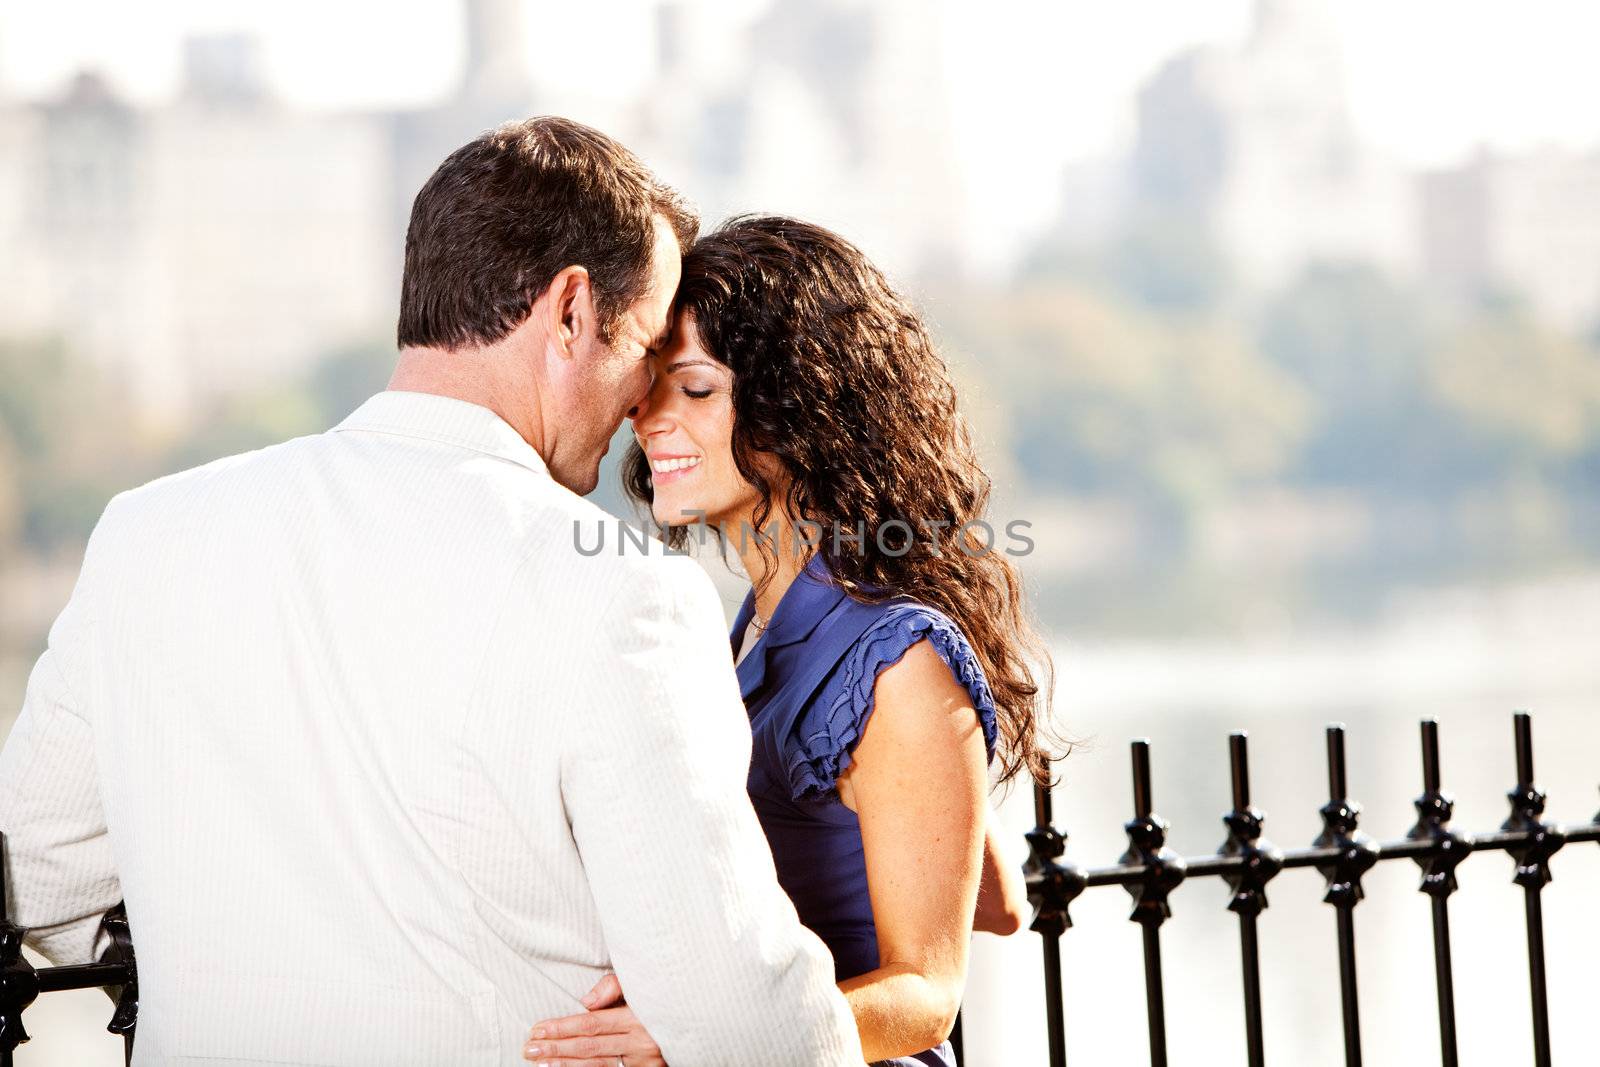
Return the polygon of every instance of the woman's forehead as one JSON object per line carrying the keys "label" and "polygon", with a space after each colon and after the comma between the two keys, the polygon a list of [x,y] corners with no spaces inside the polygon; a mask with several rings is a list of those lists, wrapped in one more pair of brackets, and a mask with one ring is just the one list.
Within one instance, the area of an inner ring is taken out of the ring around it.
{"label": "woman's forehead", "polygon": [[686,344],[698,347],[702,344],[695,316],[692,310],[685,308],[679,308],[675,313],[673,320],[671,340],[673,344],[681,345]]}
{"label": "woman's forehead", "polygon": [[728,372],[728,368],[718,360],[705,348],[691,316],[684,312],[677,318],[673,331],[666,344],[653,353],[659,368],[670,369],[677,365],[691,362],[708,364],[718,370]]}

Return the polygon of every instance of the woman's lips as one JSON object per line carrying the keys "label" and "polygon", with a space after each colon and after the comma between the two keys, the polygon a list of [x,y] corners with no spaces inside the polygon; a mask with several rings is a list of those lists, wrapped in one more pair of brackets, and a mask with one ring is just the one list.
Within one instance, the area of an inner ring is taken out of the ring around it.
{"label": "woman's lips", "polygon": [[650,458],[651,476],[652,486],[659,486],[677,480],[698,470],[702,462],[702,456],[658,456]]}
{"label": "woman's lips", "polygon": [[697,466],[673,470],[665,472],[659,472],[652,471],[651,478],[652,485],[658,487],[681,479],[696,473],[700,468]]}

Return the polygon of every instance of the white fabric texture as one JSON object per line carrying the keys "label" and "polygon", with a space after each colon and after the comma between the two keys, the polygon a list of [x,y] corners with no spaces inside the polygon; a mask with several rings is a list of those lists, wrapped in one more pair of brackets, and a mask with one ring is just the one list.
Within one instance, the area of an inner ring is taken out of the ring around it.
{"label": "white fabric texture", "polygon": [[[13,917],[56,963],[88,960],[101,913],[125,897],[141,975],[136,1064],[516,1065],[533,1021],[582,1011],[578,998],[610,969],[673,1066],[862,1064],[857,1034],[825,947],[796,921],[745,793],[751,741],[712,584],[691,560],[618,550],[614,519],[555,483],[535,450],[488,409],[445,397],[387,391],[330,431],[206,465],[117,496],[95,529],[76,588],[30,678],[22,713],[0,757],[0,829],[7,834]],[[598,522],[611,527],[601,554],[578,552],[574,524],[591,551]]]}

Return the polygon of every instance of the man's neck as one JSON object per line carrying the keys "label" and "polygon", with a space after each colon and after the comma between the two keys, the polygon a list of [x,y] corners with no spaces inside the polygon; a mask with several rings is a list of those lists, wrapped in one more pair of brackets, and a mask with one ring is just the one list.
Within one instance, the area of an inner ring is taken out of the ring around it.
{"label": "man's neck", "polygon": [[531,447],[548,461],[538,388],[532,381],[516,382],[507,380],[507,370],[518,364],[492,345],[482,347],[465,347],[452,351],[423,347],[409,347],[401,350],[396,368],[386,388],[390,390],[424,393],[454,398],[486,408],[507,422]]}

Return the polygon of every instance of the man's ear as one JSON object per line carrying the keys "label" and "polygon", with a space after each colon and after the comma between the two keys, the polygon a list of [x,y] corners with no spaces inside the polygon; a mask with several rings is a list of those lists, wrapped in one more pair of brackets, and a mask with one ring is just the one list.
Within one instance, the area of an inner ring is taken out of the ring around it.
{"label": "man's ear", "polygon": [[598,320],[593,297],[593,288],[586,268],[574,265],[561,270],[547,287],[549,335],[562,358],[573,358],[581,343],[598,334]]}

